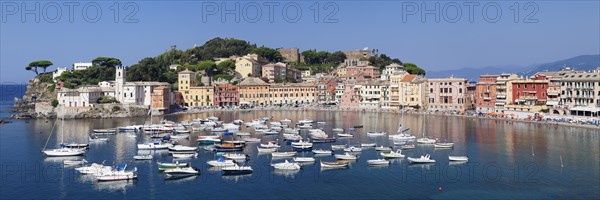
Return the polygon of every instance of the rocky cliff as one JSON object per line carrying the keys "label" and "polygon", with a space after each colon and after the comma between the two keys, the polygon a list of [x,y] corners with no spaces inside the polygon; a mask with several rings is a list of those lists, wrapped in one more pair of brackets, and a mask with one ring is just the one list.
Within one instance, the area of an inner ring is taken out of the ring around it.
{"label": "rocky cliff", "polygon": [[37,117],[36,108],[36,103],[42,103],[49,104],[57,95],[56,90],[52,89],[54,88],[53,83],[42,82],[37,78],[33,78],[35,79],[30,80],[25,93],[22,98],[15,98],[14,100],[13,111],[21,113],[10,116],[13,118],[33,118]]}

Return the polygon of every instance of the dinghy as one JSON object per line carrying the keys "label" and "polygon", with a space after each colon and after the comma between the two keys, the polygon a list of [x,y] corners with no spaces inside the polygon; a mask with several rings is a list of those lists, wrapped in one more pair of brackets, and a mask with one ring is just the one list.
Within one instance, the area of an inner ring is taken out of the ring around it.
{"label": "dinghy", "polygon": [[362,142],[361,147],[375,147],[376,145],[376,143],[363,143]]}
{"label": "dinghy", "polygon": [[272,157],[291,157],[296,155],[296,152],[272,152]]}
{"label": "dinghy", "polygon": [[466,156],[449,156],[448,159],[449,157],[449,161],[465,162],[468,161],[469,158]]}
{"label": "dinghy", "polygon": [[278,149],[274,148],[265,148],[257,147],[258,153],[269,153],[274,152]]}
{"label": "dinghy", "polygon": [[139,144],[137,144],[138,150],[143,150],[160,149],[166,149],[168,148],[173,144],[161,142],[155,141],[155,142]]}
{"label": "dinghy", "polygon": [[356,156],[348,154],[349,153],[344,153],[346,154],[338,154],[334,155],[336,159],[341,160],[356,160],[357,158]]}
{"label": "dinghy", "polygon": [[416,140],[417,143],[426,144],[432,144],[436,143],[436,140],[435,139],[427,138],[420,138]]}
{"label": "dinghy", "polygon": [[454,143],[435,143],[434,146],[436,148],[453,148]]}
{"label": "dinghy", "polygon": [[408,157],[408,160],[412,163],[433,163],[436,161],[432,159],[431,159],[429,154],[423,154],[425,155],[420,155],[422,156],[418,158]]}
{"label": "dinghy", "polygon": [[361,152],[362,150],[362,148],[353,146],[351,146],[349,147],[344,149],[344,151],[349,152]]}
{"label": "dinghy", "polygon": [[315,162],[315,158],[311,157],[295,157],[292,159],[296,162]]}
{"label": "dinghy", "polygon": [[390,163],[390,161],[389,160],[381,159],[375,159],[373,160],[367,160],[367,163],[370,165],[389,165]]}
{"label": "dinghy", "polygon": [[315,154],[333,154],[333,151],[329,150],[317,149],[319,150],[313,150],[311,151]]}
{"label": "dinghy", "polygon": [[200,173],[200,171],[196,168],[194,168],[190,166],[191,167],[178,167],[170,169],[165,170],[164,173],[168,176],[185,176],[196,175]]}
{"label": "dinghy", "polygon": [[401,150],[399,149],[394,152],[393,151],[388,153],[380,153],[381,156],[385,158],[403,158],[406,156],[404,155],[403,155]]}
{"label": "dinghy", "polygon": [[173,158],[178,159],[183,159],[188,158],[197,157],[197,153],[174,153],[172,154]]}
{"label": "dinghy", "polygon": [[320,161],[322,162],[320,164],[322,169],[330,169],[343,168],[347,168],[349,162],[347,161],[328,162],[326,162]]}
{"label": "dinghy", "polygon": [[161,170],[162,170],[170,168],[183,167],[188,166],[191,164],[189,163],[180,163],[177,161],[174,163],[167,163],[157,162],[160,171]]}
{"label": "dinghy", "polygon": [[390,151],[393,149],[390,147],[378,146],[380,147],[375,147],[375,150],[378,151]]}
{"label": "dinghy", "polygon": [[171,151],[195,151],[199,148],[197,146],[195,147],[185,146],[181,145],[173,145],[175,146],[171,146],[167,148]]}

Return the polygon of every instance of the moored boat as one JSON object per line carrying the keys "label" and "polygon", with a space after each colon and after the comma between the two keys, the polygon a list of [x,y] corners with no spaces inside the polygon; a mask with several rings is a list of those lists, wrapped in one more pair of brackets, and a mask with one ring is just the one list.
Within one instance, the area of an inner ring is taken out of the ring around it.
{"label": "moored boat", "polygon": [[333,154],[333,151],[329,150],[317,149],[319,150],[313,150],[311,151],[315,154]]}
{"label": "moored boat", "polygon": [[296,162],[315,162],[315,158],[313,157],[295,157],[292,159]]}
{"label": "moored boat", "polygon": [[362,150],[362,148],[353,146],[351,146],[349,147],[344,149],[344,151],[349,152],[361,152]]}
{"label": "moored boat", "polygon": [[404,155],[403,155],[401,150],[399,148],[398,150],[389,152],[390,153],[383,153],[385,152],[380,153],[381,156],[385,158],[403,158],[406,156]]}
{"label": "moored boat", "polygon": [[291,157],[296,155],[296,152],[272,152],[272,157]]}
{"label": "moored boat", "polygon": [[378,146],[380,147],[375,147],[375,150],[378,151],[390,151],[393,149],[390,147]]}
{"label": "moored boat", "polygon": [[434,146],[436,148],[453,148],[454,144],[455,143],[435,143]]}
{"label": "moored boat", "polygon": [[223,167],[234,166],[235,164],[236,163],[232,160],[227,160],[222,157],[220,157],[216,160],[207,161],[207,164],[214,167]]}
{"label": "moored boat", "polygon": [[448,156],[449,160],[449,161],[453,161],[462,162],[468,161],[469,157],[468,159],[468,156]]}
{"label": "moored boat", "polygon": [[272,164],[270,165],[276,169],[281,170],[297,170],[301,168],[301,167],[298,163],[292,162],[288,162],[286,159],[283,163],[278,163]]}
{"label": "moored boat", "polygon": [[412,163],[433,163],[436,161],[432,159],[431,159],[429,154],[425,154],[423,155],[422,155],[418,158],[408,157],[408,160]]}
{"label": "moored boat", "polygon": [[347,153],[343,154],[338,154],[334,155],[336,159],[341,160],[356,160],[357,158],[357,156],[351,155]]}
{"label": "moored boat", "polygon": [[376,143],[363,143],[362,142],[361,147],[375,147],[376,145]]}
{"label": "moored boat", "polygon": [[253,172],[253,169],[249,166],[240,166],[236,164],[234,164],[234,166],[225,167],[221,168],[225,175],[232,175],[245,174],[249,174]]}
{"label": "moored boat", "polygon": [[321,161],[321,163],[320,164],[322,169],[330,169],[343,168],[347,168],[349,163],[348,161],[343,161],[331,162],[327,162]]}
{"label": "moored boat", "polygon": [[151,155],[136,155],[132,157],[136,160],[152,160],[153,158],[153,156]]}
{"label": "moored boat", "polygon": [[347,145],[331,145],[332,150],[341,150],[347,147],[345,146]]}
{"label": "moored boat", "polygon": [[367,163],[370,165],[389,165],[390,163],[390,161],[389,160],[381,159],[375,159],[373,160],[367,160]]}
{"label": "moored boat", "polygon": [[195,147],[185,146],[181,145],[173,145],[175,146],[170,146],[167,148],[171,151],[195,151],[199,148],[197,146]]}
{"label": "moored boat", "polygon": [[81,165],[86,163],[88,162],[84,159],[80,160],[65,160],[64,159],[63,164],[68,166],[77,165]]}

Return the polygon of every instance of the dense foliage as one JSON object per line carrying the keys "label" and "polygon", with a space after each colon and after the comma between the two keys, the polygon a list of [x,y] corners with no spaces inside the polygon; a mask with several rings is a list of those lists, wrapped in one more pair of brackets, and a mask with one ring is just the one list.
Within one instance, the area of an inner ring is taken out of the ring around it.
{"label": "dense foliage", "polygon": [[96,85],[102,81],[109,81],[115,79],[115,68],[109,67],[97,66],[93,66],[85,70],[76,70],[66,71],[61,74],[62,75],[56,78],[64,83],[64,87],[72,89],[80,86],[89,85]]}
{"label": "dense foliage", "polygon": [[409,73],[412,74],[425,75],[426,73],[426,71],[424,69],[420,68],[416,65],[412,63],[404,63],[403,65],[405,70]]}
{"label": "dense foliage", "polygon": [[263,47],[256,48],[251,51],[251,53],[256,54],[259,56],[264,58],[272,62],[279,62],[283,60],[283,57],[280,52],[274,49],[262,46]]}
{"label": "dense foliage", "polygon": [[97,103],[117,103],[119,102],[115,97],[111,96],[101,96],[97,101]]}

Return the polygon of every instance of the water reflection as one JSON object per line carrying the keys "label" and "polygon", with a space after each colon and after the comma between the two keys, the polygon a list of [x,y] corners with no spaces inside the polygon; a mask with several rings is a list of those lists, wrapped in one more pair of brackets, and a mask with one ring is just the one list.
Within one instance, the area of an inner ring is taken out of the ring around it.
{"label": "water reflection", "polygon": [[127,189],[130,187],[134,186],[134,185],[136,181],[111,181],[109,182],[94,182],[93,185],[94,189],[101,191],[115,192],[119,192],[126,193]]}

